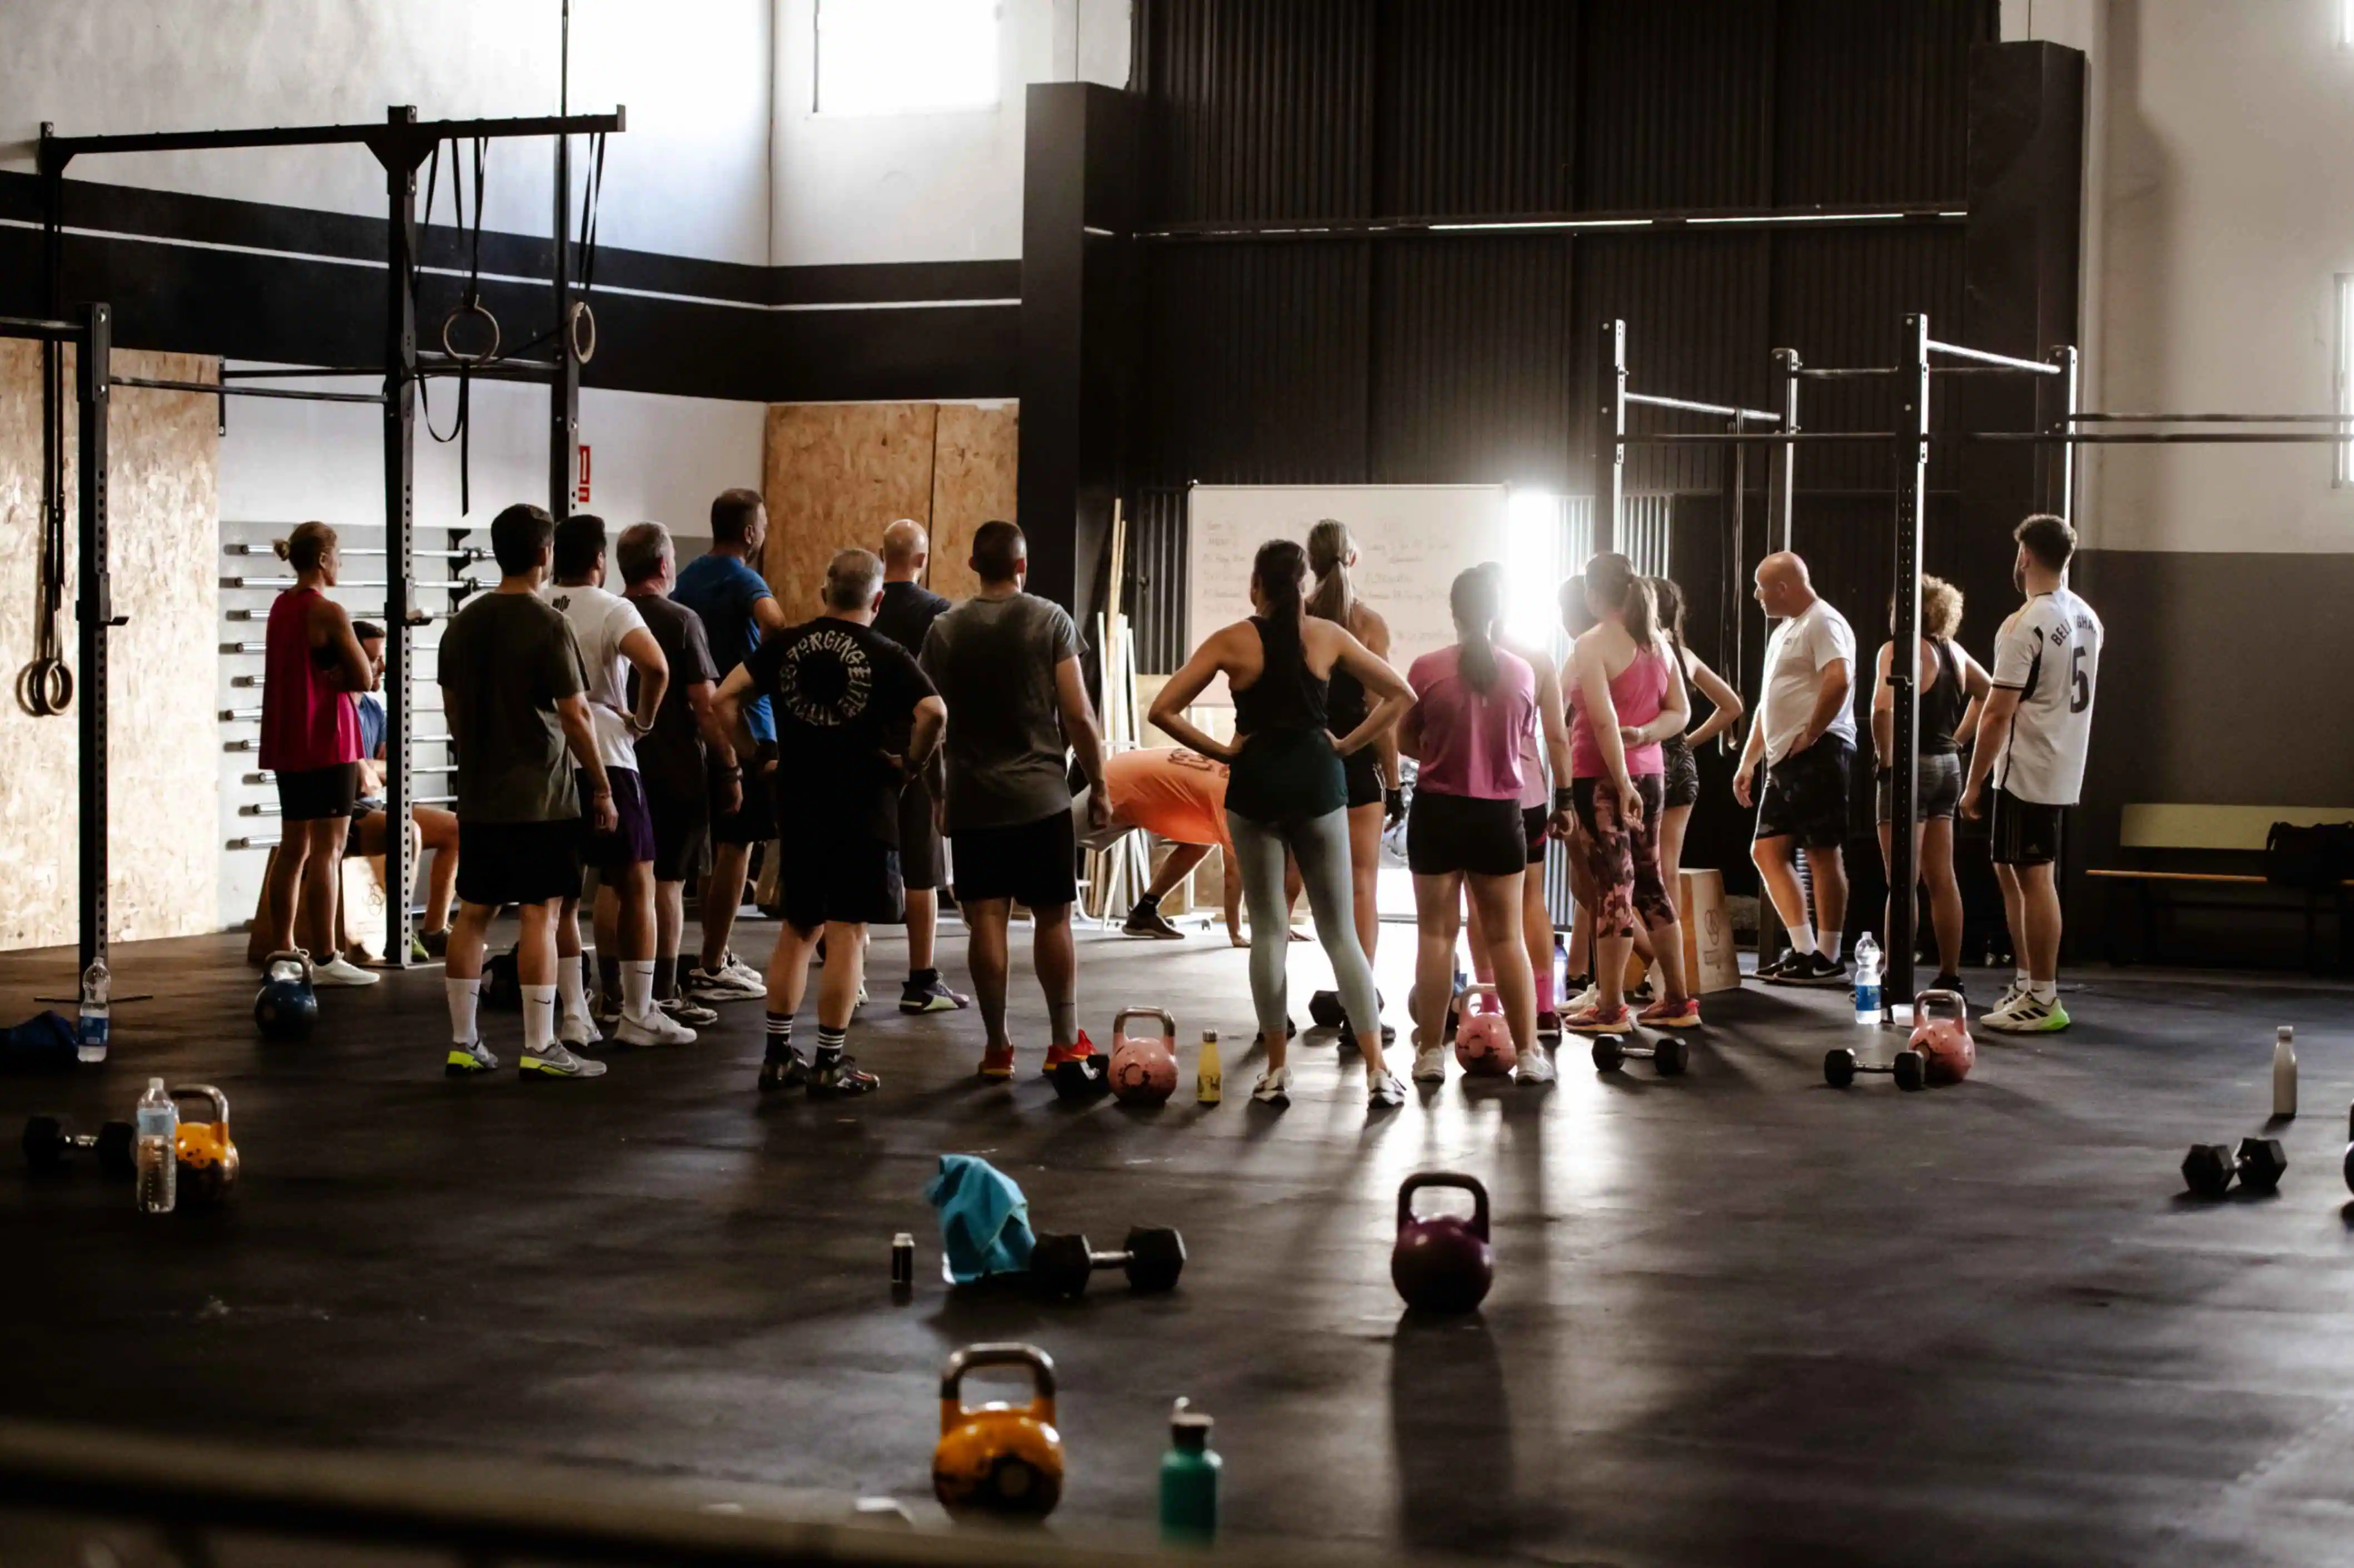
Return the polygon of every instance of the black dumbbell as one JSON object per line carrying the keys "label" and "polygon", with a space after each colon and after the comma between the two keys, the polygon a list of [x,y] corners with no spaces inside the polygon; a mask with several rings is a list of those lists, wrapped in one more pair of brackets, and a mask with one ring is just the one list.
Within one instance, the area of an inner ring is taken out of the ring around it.
{"label": "black dumbbell", "polygon": [[1075,1299],[1085,1292],[1092,1271],[1102,1267],[1122,1269],[1132,1290],[1155,1294],[1174,1289],[1187,1256],[1180,1232],[1169,1227],[1136,1227],[1128,1233],[1124,1251],[1096,1252],[1083,1234],[1042,1234],[1036,1236],[1029,1267],[1034,1284],[1042,1294],[1053,1299]]}
{"label": "black dumbbell", "polygon": [[2344,1160],[2343,1172],[2349,1191],[2354,1191],[2354,1105],[2349,1105],[2349,1141]]}
{"label": "black dumbbell", "polygon": [[1649,1043],[1632,1041],[1613,1034],[1596,1037],[1591,1054],[1597,1072],[1617,1072],[1628,1058],[1649,1058],[1660,1076],[1680,1075],[1685,1071],[1689,1061],[1689,1048],[1681,1039],[1666,1034]]}
{"label": "black dumbbell", "polygon": [[1916,1091],[1925,1086],[1925,1057],[1919,1052],[1908,1048],[1898,1052],[1888,1065],[1864,1064],[1853,1049],[1840,1047],[1826,1054],[1823,1071],[1827,1082],[1837,1088],[1850,1086],[1859,1073],[1892,1075],[1899,1089]]}
{"label": "black dumbbell", "polygon": [[21,1140],[27,1164],[37,1172],[49,1173],[68,1168],[77,1151],[93,1150],[100,1169],[111,1176],[126,1176],[135,1173],[134,1128],[130,1122],[108,1121],[96,1135],[76,1134],[69,1118],[37,1114],[27,1120]]}
{"label": "black dumbbell", "polygon": [[1058,1097],[1067,1102],[1082,1104],[1092,1102],[1110,1091],[1108,1071],[1108,1056],[1101,1052],[1092,1052],[1087,1055],[1063,1061],[1052,1070],[1050,1080]]}
{"label": "black dumbbell", "polygon": [[1313,993],[1308,1005],[1313,1025],[1326,1029],[1338,1029],[1345,1021],[1345,1012],[1336,990],[1322,990]]}
{"label": "black dumbbell", "polygon": [[2206,1198],[2221,1198],[2236,1178],[2243,1192],[2265,1193],[2275,1190],[2288,1165],[2284,1148],[2278,1139],[2243,1138],[2235,1150],[2224,1144],[2194,1145],[2183,1160],[2181,1170],[2189,1192]]}

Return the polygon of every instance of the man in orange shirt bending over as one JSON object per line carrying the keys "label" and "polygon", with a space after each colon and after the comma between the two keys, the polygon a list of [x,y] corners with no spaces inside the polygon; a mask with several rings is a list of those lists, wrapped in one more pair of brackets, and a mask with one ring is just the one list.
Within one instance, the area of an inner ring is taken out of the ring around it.
{"label": "man in orange shirt bending over", "polygon": [[[1227,834],[1225,808],[1228,771],[1226,764],[1180,747],[1150,747],[1112,754],[1104,760],[1104,786],[1111,804],[1110,825],[1097,832],[1086,825],[1087,797],[1084,791],[1073,805],[1076,836],[1083,848],[1098,852],[1109,849],[1129,832],[1140,829],[1171,842],[1174,848],[1126,918],[1124,934],[1179,940],[1184,934],[1160,913],[1159,902],[1191,874],[1214,847],[1225,849],[1225,920],[1230,938],[1236,947],[1246,945],[1239,931],[1240,878]],[[1287,895],[1296,900],[1299,887],[1297,870],[1287,866]]]}

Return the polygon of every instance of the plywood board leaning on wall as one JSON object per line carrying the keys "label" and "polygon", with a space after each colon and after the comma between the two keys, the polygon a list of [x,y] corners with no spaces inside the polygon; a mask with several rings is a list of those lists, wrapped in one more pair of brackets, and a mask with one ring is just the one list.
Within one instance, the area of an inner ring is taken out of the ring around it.
{"label": "plywood board leaning on wall", "polygon": [[[110,512],[115,607],[130,620],[111,636],[110,777],[112,936],[132,940],[212,930],[218,925],[217,815],[216,800],[215,646],[218,641],[218,446],[216,400],[202,395],[118,388],[110,418]],[[0,949],[72,942],[77,922],[78,790],[77,721],[73,714],[34,719],[9,698],[0,700]],[[33,653],[40,535],[41,406],[37,344],[0,341],[0,672],[12,680]],[[201,356],[118,351],[114,366],[121,375],[159,379],[216,380],[219,362]],[[75,408],[66,403],[67,586],[58,631],[69,663],[74,661]]]}
{"label": "plywood board leaning on wall", "polygon": [[879,551],[883,528],[899,516],[928,517],[931,509],[937,406],[929,403],[783,404],[769,408],[764,446],[764,492],[770,528],[761,567],[790,623],[815,617],[828,561],[838,550],[854,546]]}
{"label": "plywood board leaning on wall", "polygon": [[983,406],[949,404],[939,407],[930,528],[932,544],[928,582],[932,590],[956,600],[970,597],[980,586],[969,565],[972,535],[982,523],[993,519],[1015,520],[1019,434],[1018,406],[1007,403]]}

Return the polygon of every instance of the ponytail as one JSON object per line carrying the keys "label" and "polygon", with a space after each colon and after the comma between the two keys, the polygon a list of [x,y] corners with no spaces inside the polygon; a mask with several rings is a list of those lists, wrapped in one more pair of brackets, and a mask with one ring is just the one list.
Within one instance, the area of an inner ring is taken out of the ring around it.
{"label": "ponytail", "polygon": [[1290,621],[1298,620],[1303,610],[1302,591],[1307,567],[1305,552],[1299,544],[1283,538],[1264,543],[1255,556],[1252,581],[1260,592],[1265,615],[1270,620]]}
{"label": "ponytail", "polygon": [[1483,696],[1494,689],[1500,672],[1492,629],[1501,613],[1500,574],[1487,564],[1465,570],[1455,578],[1450,590],[1450,608],[1458,635],[1458,674],[1475,692]]}
{"label": "ponytail", "polygon": [[1621,553],[1608,552],[1595,555],[1587,564],[1584,579],[1592,600],[1618,612],[1627,631],[1638,647],[1650,648],[1659,644],[1659,614],[1649,581],[1635,574],[1630,560]]}
{"label": "ponytail", "polygon": [[296,526],[288,537],[273,541],[272,549],[279,559],[289,562],[298,573],[314,571],[319,567],[326,554],[337,545],[336,532],[323,522],[309,521]]}
{"label": "ponytail", "polygon": [[1350,628],[1355,603],[1348,560],[1354,543],[1345,524],[1329,517],[1317,522],[1309,532],[1305,552],[1307,567],[1316,579],[1316,587],[1307,601],[1307,613]]}

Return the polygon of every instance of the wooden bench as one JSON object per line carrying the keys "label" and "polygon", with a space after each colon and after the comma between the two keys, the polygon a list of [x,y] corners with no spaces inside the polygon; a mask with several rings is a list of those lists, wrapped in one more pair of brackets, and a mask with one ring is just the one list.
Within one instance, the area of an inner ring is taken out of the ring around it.
{"label": "wooden bench", "polygon": [[[2147,956],[2162,961],[2161,904],[2164,930],[2171,931],[2173,910],[2183,906],[2214,908],[2246,907],[2251,890],[2272,890],[2279,906],[2300,905],[2305,923],[2307,969],[2323,969],[2317,954],[2317,917],[2326,895],[2269,883],[2258,867],[2272,824],[2280,821],[2300,826],[2354,821],[2354,807],[2305,807],[2148,803],[2126,805],[2122,814],[2120,847],[2127,852],[2176,857],[2181,864],[2088,869],[2086,875],[2134,892]],[[2340,883],[2334,898],[2338,937],[2336,969],[2354,970],[2354,902],[2348,897],[2354,882]],[[2104,922],[2111,961],[2123,961],[2125,920]]]}

